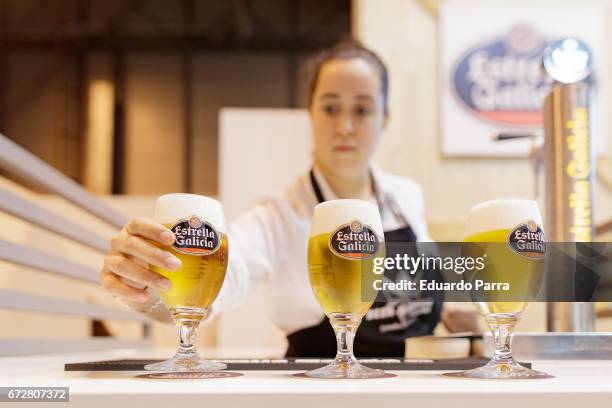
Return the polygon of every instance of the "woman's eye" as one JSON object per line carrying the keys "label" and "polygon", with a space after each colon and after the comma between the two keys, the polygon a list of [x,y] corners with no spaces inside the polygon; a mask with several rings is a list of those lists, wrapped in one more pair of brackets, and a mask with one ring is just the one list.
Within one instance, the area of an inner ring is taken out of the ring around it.
{"label": "woman's eye", "polygon": [[337,106],[333,105],[324,105],[322,110],[327,114],[332,116],[337,114],[339,112],[339,108]]}
{"label": "woman's eye", "polygon": [[355,108],[355,113],[359,116],[365,116],[369,115],[372,111],[373,110],[368,107],[364,106],[359,106]]}

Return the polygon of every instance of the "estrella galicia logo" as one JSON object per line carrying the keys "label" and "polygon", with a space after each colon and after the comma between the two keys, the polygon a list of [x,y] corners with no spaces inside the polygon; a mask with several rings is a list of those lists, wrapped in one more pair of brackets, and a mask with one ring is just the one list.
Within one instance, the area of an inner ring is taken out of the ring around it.
{"label": "estrella galicia logo", "polygon": [[467,50],[458,60],[451,74],[452,89],[464,107],[481,119],[499,125],[524,126],[535,127],[544,122],[542,109],[544,98],[551,88],[552,80],[546,76],[541,68],[541,56],[547,42],[532,26],[525,24],[518,24],[505,35]]}
{"label": "estrella galicia logo", "polygon": [[508,246],[516,253],[522,256],[533,259],[541,259],[545,257],[546,249],[545,237],[542,229],[535,221],[530,220],[527,222],[516,226],[508,235]]}
{"label": "estrella galicia logo", "polygon": [[377,252],[380,246],[380,242],[378,237],[373,229],[358,220],[355,220],[350,223],[342,225],[331,234],[329,242],[329,247],[332,252],[341,257],[352,260],[364,260],[373,257]]}
{"label": "estrella galicia logo", "polygon": [[194,215],[188,218],[179,220],[170,228],[176,237],[175,243],[173,245],[176,250],[183,253],[193,255],[209,255],[215,252],[220,246],[221,240],[218,232],[210,223],[201,220],[198,216]]}

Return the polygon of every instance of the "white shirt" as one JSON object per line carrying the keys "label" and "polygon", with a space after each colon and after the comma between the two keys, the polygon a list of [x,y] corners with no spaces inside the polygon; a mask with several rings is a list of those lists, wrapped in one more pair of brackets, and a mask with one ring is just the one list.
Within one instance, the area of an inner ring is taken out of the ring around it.
{"label": "white shirt", "polygon": [[[225,281],[218,298],[213,305],[213,313],[236,307],[241,303],[249,292],[265,278],[268,283],[274,323],[287,334],[318,324],[324,318],[324,314],[316,299],[310,286],[307,263],[307,246],[311,220],[314,208],[318,203],[310,180],[309,173],[305,173],[279,194],[261,200],[229,226],[228,234],[229,246],[229,265]],[[383,225],[385,231],[396,229],[409,224],[417,237],[417,241],[431,241],[425,221],[424,197],[420,186],[410,179],[384,173],[377,165],[371,165],[370,170]],[[323,196],[327,200],[337,198],[320,172],[315,167],[314,174]]]}

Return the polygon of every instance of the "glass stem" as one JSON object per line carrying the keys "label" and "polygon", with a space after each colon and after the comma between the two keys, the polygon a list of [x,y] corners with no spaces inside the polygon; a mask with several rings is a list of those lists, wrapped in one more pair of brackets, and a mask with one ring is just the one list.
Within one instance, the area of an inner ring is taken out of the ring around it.
{"label": "glass stem", "polygon": [[180,341],[179,345],[178,354],[196,354],[195,335],[197,329],[199,324],[199,320],[183,320],[178,324],[179,330]]}
{"label": "glass stem", "polygon": [[494,354],[492,361],[493,363],[498,364],[511,363],[513,359],[511,348],[512,337],[518,320],[516,317],[502,317],[490,316],[487,320],[489,326],[492,332],[495,345]]}
{"label": "glass stem", "polygon": [[359,324],[359,320],[355,320],[352,316],[342,315],[339,315],[329,318],[336,335],[337,345],[337,353],[334,361],[339,364],[355,364],[357,361],[353,353],[353,346],[355,334]]}

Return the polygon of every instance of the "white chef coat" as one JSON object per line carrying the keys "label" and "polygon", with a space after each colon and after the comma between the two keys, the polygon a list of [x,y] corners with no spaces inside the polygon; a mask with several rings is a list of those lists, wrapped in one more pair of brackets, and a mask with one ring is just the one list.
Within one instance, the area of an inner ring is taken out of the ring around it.
{"label": "white chef coat", "polygon": [[[318,203],[308,171],[280,193],[262,199],[230,225],[228,230],[229,250],[229,264],[226,278],[220,293],[212,308],[213,313],[237,307],[254,288],[265,278],[268,283],[274,323],[287,334],[318,324],[324,318],[324,314],[314,295],[310,285],[307,264],[307,246],[311,220],[314,208]],[[425,220],[425,201],[420,187],[414,180],[384,173],[377,165],[373,164],[369,168],[385,232],[409,224],[419,241],[431,241]],[[315,166],[313,173],[326,201],[337,198],[319,170]]]}

